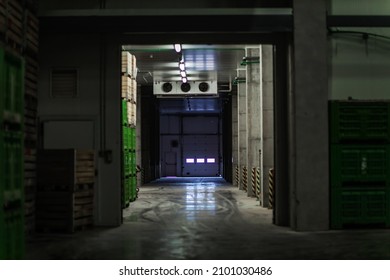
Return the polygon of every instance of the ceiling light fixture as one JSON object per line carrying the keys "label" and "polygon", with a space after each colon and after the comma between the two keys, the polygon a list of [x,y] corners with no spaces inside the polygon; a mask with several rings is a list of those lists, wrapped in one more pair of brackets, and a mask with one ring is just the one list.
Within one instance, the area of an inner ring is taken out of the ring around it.
{"label": "ceiling light fixture", "polygon": [[182,49],[181,44],[174,44],[174,48],[177,53],[180,53]]}
{"label": "ceiling light fixture", "polygon": [[179,62],[178,64],[181,78],[182,82],[183,83],[187,83],[188,81],[187,77],[186,68],[184,60],[182,45],[180,44],[174,44],[174,49],[178,54],[178,58]]}
{"label": "ceiling light fixture", "polygon": [[184,61],[182,62],[180,62],[179,65],[180,70],[183,71],[185,70],[185,66]]}

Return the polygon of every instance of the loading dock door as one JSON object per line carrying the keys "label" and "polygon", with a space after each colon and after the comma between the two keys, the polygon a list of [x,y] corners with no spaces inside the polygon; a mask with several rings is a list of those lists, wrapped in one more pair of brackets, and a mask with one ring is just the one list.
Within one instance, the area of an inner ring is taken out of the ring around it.
{"label": "loading dock door", "polygon": [[202,176],[219,176],[218,143],[219,140],[217,135],[187,135],[183,137],[183,176],[189,176],[193,177]]}
{"label": "loading dock door", "polygon": [[220,147],[219,118],[215,116],[205,116],[201,117],[189,116],[183,118],[182,155],[183,168],[182,169],[182,176],[189,176],[193,177],[202,176],[219,176],[220,172]]}

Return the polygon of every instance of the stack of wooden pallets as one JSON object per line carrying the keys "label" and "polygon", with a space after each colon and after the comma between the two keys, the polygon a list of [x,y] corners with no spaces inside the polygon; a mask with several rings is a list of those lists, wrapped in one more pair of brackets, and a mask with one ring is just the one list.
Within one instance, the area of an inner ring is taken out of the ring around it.
{"label": "stack of wooden pallets", "polygon": [[93,225],[94,186],[95,178],[95,160],[94,151],[90,150],[81,150],[67,149],[65,150],[40,150],[38,154],[38,188],[36,200],[36,226],[38,231],[48,231],[73,232],[87,228]]}

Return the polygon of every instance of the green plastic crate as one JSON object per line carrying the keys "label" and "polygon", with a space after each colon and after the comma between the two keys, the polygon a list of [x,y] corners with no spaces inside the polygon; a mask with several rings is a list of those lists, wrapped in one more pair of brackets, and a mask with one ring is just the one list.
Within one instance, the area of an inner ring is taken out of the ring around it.
{"label": "green plastic crate", "polygon": [[4,213],[3,227],[0,228],[0,259],[23,259],[25,254],[25,238],[24,240],[25,232],[23,203],[16,204],[18,205],[7,206],[11,208],[5,210]]}
{"label": "green plastic crate", "polygon": [[[0,132],[0,154],[1,158],[0,163],[0,205],[5,205],[12,204],[18,201],[24,201],[24,150],[23,133],[19,132]],[[0,206],[0,224],[4,219],[4,209]]]}
{"label": "green plastic crate", "polygon": [[129,167],[130,175],[133,175],[133,171],[134,159],[134,154],[135,153],[131,152],[129,154]]}
{"label": "green plastic crate", "polygon": [[129,127],[128,126],[127,133],[127,142],[128,140],[127,145],[128,149],[131,150],[132,140],[131,142],[132,129]]}
{"label": "green plastic crate", "polygon": [[128,125],[128,118],[127,114],[128,116],[127,101],[124,99],[122,99],[122,124],[124,125]]}
{"label": "green plastic crate", "polygon": [[351,183],[358,182],[364,183],[369,182],[381,183],[385,185],[388,185],[390,177],[390,146],[386,145],[331,145],[330,150],[330,156],[331,186],[338,187]]}
{"label": "green plastic crate", "polygon": [[127,208],[129,205],[130,199],[130,195],[129,180],[126,175],[123,181],[123,191],[122,200],[123,208]]}
{"label": "green plastic crate", "polygon": [[132,127],[131,130],[131,150],[134,151],[136,150],[136,128]]}
{"label": "green plastic crate", "polygon": [[131,155],[132,157],[131,172],[132,175],[136,175],[136,153],[134,152],[133,151]]}
{"label": "green plastic crate", "polygon": [[3,121],[4,112],[5,98],[5,71],[4,66],[5,68],[4,55],[4,49],[0,47],[0,125],[2,125]]}
{"label": "green plastic crate", "polygon": [[1,122],[8,120],[12,123],[16,123],[23,124],[24,104],[24,60],[20,57],[7,52],[0,48],[0,114],[1,112],[0,121]]}
{"label": "green plastic crate", "polygon": [[136,192],[137,184],[136,177],[137,176],[133,175],[130,180],[131,180],[130,187],[131,185],[130,194],[130,201],[135,201],[137,197],[137,190]]}
{"label": "green plastic crate", "polygon": [[126,198],[128,203],[129,201],[130,203],[132,194],[131,191],[131,177],[129,176],[127,176],[126,181],[127,196]]}
{"label": "green plastic crate", "polygon": [[389,195],[390,189],[387,187],[371,185],[364,188],[360,187],[346,189],[340,188],[333,188],[331,191],[331,228],[338,229],[349,226],[359,226],[378,225],[386,227],[390,227],[390,199]]}
{"label": "green plastic crate", "polygon": [[129,137],[130,143],[130,150],[134,150],[135,149],[134,144],[134,138],[135,132],[134,128],[130,128],[130,139]]}
{"label": "green plastic crate", "polygon": [[129,176],[131,173],[131,156],[129,152],[127,151],[125,151],[124,156],[125,160],[124,164],[125,176]]}
{"label": "green plastic crate", "polygon": [[[4,148],[5,150],[4,137],[4,133],[1,129],[0,131],[0,205],[1,205],[5,204],[3,203],[5,187],[5,175],[4,175],[6,159],[5,157],[5,153]],[[2,218],[3,209],[4,208],[0,207],[0,223],[3,219]],[[2,224],[1,223],[0,226],[2,226]]]}
{"label": "green plastic crate", "polygon": [[129,141],[130,143],[129,134],[129,128],[127,126],[123,126],[122,129],[122,134],[123,148],[124,150],[128,150],[130,148]]}
{"label": "green plastic crate", "polygon": [[362,142],[379,141],[383,143],[387,143],[390,142],[390,102],[386,101],[375,102],[367,101],[330,101],[330,138],[332,143]]}

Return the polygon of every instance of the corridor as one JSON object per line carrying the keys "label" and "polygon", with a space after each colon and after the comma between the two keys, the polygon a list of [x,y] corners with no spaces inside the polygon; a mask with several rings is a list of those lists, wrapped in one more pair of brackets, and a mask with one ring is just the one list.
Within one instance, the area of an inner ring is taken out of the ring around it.
{"label": "corridor", "polygon": [[97,227],[70,234],[38,233],[28,239],[26,251],[26,259],[94,259],[111,260],[134,259],[140,260],[207,259],[213,260],[236,259],[267,259],[271,260],[306,259],[390,259],[390,238],[389,231],[385,229],[361,229],[337,231],[311,232],[297,232],[272,224],[272,210],[261,208],[255,198],[249,198],[246,193],[234,187],[218,177],[212,178],[163,178],[141,187],[137,199],[124,212],[123,225],[116,228],[105,228]]}

